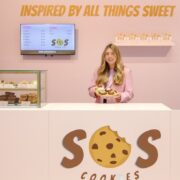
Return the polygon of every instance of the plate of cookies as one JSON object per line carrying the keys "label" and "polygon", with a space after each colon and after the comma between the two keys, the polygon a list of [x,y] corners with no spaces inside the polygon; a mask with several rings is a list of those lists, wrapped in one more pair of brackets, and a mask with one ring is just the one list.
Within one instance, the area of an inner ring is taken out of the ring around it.
{"label": "plate of cookies", "polygon": [[108,88],[106,89],[103,87],[97,87],[95,91],[97,95],[104,97],[119,97],[120,95],[116,90]]}

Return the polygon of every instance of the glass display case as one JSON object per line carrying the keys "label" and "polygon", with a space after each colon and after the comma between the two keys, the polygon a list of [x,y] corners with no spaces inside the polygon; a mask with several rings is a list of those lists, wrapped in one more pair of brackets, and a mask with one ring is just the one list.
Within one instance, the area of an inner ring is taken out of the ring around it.
{"label": "glass display case", "polygon": [[46,102],[46,70],[0,70],[0,107],[39,107]]}

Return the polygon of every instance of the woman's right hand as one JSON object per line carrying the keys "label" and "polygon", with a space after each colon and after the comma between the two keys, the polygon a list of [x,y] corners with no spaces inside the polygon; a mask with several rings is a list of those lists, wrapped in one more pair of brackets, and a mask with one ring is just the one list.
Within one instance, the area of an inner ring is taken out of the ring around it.
{"label": "woman's right hand", "polygon": [[100,97],[100,95],[95,92],[94,93],[96,98]]}
{"label": "woman's right hand", "polygon": [[[101,96],[98,92],[97,93],[95,89],[95,91],[94,94],[96,99],[99,101],[100,101],[101,97]],[[96,89],[101,88],[105,88],[104,87],[102,84],[98,84],[100,85],[96,86]]]}
{"label": "woman's right hand", "polygon": [[100,101],[100,97],[101,99],[100,95],[95,92],[94,95],[95,93],[95,99],[96,97],[97,101]]}

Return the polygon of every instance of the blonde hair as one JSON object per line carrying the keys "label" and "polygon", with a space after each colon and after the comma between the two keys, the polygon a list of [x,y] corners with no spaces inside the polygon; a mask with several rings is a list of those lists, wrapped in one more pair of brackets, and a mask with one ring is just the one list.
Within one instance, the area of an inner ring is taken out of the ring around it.
{"label": "blonde hair", "polygon": [[118,47],[113,44],[108,44],[105,48],[102,54],[101,60],[101,64],[98,70],[98,76],[96,81],[96,85],[100,85],[105,84],[108,82],[109,72],[110,72],[110,68],[108,64],[105,60],[106,51],[110,48],[114,52],[116,56],[116,60],[114,69],[115,73],[113,78],[113,82],[117,85],[121,85],[123,83],[124,75],[124,66],[122,62],[120,52],[118,48]]}

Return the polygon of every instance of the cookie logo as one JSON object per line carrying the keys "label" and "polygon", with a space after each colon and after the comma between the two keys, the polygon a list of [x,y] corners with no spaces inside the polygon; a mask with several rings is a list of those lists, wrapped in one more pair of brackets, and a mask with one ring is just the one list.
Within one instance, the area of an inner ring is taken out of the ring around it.
{"label": "cookie logo", "polygon": [[114,168],[121,165],[122,164],[127,160],[130,154],[131,150],[131,145],[126,142],[125,138],[120,137],[116,131],[112,131],[108,125],[97,130],[92,136],[89,143],[89,150],[91,155],[95,162],[101,166],[108,168]]}

